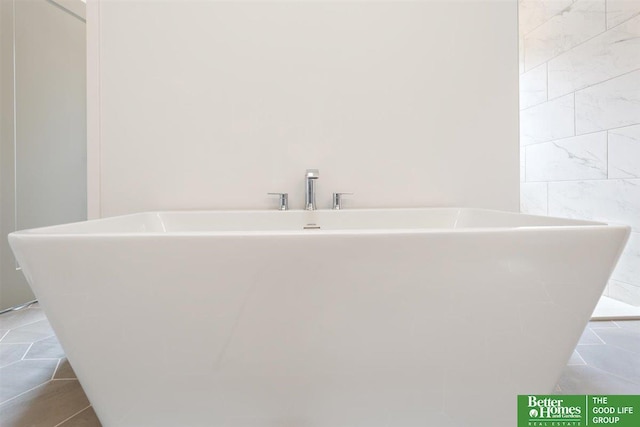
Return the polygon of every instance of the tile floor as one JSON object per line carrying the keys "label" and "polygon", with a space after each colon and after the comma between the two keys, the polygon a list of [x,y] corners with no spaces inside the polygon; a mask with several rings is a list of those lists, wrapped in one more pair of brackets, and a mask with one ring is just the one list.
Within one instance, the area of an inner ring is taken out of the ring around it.
{"label": "tile floor", "polygon": [[[41,308],[37,304],[24,309],[0,315],[0,425],[4,427],[100,427],[99,423]],[[640,394],[640,321],[600,321],[590,322],[560,379],[555,391],[559,394]]]}
{"label": "tile floor", "polygon": [[624,321],[593,321],[588,324],[574,352],[560,378],[555,393],[562,394],[640,394],[640,320],[626,320]]}
{"label": "tile floor", "polygon": [[6,313],[0,315],[0,427],[97,427],[101,425],[94,413],[41,308],[36,304],[24,309]]}

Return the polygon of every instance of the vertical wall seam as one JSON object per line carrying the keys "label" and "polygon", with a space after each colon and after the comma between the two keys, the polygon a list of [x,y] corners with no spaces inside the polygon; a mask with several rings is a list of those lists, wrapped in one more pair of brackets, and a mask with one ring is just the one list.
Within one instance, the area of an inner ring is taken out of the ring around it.
{"label": "vertical wall seam", "polygon": [[545,84],[546,90],[546,100],[548,103],[549,99],[549,69],[548,62],[549,61],[545,62],[546,74],[546,80]]}
{"label": "vertical wall seam", "polygon": [[527,182],[527,147],[525,146],[523,147],[522,147],[524,151],[524,161],[523,182]]}
{"label": "vertical wall seam", "polygon": [[[14,197],[14,231],[18,230],[18,194],[17,189],[18,185],[17,180],[17,102],[17,95],[16,90],[17,86],[16,81],[16,15],[15,11],[16,7],[16,1],[12,0],[12,70],[13,100],[12,104],[13,112],[13,174],[14,183],[13,181]],[[16,268],[18,268],[17,260],[16,262]]]}
{"label": "vertical wall seam", "polygon": [[98,124],[97,122],[98,130],[97,140],[98,148],[98,159],[97,163],[98,169],[98,210],[100,218],[103,218],[102,203],[102,146],[101,142],[102,132],[101,120],[102,116],[102,104],[101,96],[102,90],[101,67],[101,37],[102,33],[101,28],[101,7],[102,3],[98,0],[97,5],[98,6],[97,21],[98,25],[97,30],[97,48],[98,52],[97,59],[97,77],[98,83],[97,87],[98,93]]}
{"label": "vertical wall seam", "polygon": [[577,136],[577,123],[576,125],[577,120],[577,116],[576,97],[576,93],[574,90],[573,95],[573,105],[574,103],[573,110],[574,114],[572,115],[574,116],[573,119],[574,136]]}
{"label": "vertical wall seam", "polygon": [[101,2],[97,0],[88,0],[86,13],[87,17],[86,37],[87,43],[87,164],[87,215],[90,220],[103,217],[102,204],[102,149],[101,138],[102,132],[101,119],[102,115],[101,96],[102,89],[101,72]]}
{"label": "vertical wall seam", "polygon": [[606,161],[605,165],[607,169],[607,179],[610,179],[610,174],[609,157],[610,159],[609,150],[609,130],[607,130],[606,133]]}
{"label": "vertical wall seam", "polygon": [[549,215],[549,197],[550,199],[549,192],[549,182],[547,182],[546,185],[546,215]]}

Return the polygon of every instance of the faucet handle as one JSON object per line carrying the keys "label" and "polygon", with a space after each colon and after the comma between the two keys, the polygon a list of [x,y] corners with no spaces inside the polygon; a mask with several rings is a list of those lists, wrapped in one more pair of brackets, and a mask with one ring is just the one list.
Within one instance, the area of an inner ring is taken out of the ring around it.
{"label": "faucet handle", "polygon": [[279,196],[279,210],[288,210],[288,193],[267,193],[268,195],[272,195]]}
{"label": "faucet handle", "polygon": [[342,209],[342,197],[345,196],[352,195],[355,193],[350,193],[339,192],[335,193],[332,193],[332,199],[333,203],[332,204],[332,209],[334,210],[338,210]]}

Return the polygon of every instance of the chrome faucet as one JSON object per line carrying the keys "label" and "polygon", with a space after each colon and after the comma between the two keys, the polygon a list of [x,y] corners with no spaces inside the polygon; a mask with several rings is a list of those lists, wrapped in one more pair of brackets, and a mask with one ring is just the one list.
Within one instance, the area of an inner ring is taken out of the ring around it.
{"label": "chrome faucet", "polygon": [[319,176],[319,171],[316,169],[307,169],[305,177],[305,210],[316,210],[316,192],[315,183]]}
{"label": "chrome faucet", "polygon": [[279,210],[284,211],[288,210],[289,209],[288,204],[288,193],[266,193],[269,195],[279,196]]}
{"label": "chrome faucet", "polygon": [[341,210],[342,208],[342,202],[343,196],[352,195],[355,193],[346,193],[342,192],[344,193],[333,193],[332,196],[332,209],[335,210]]}

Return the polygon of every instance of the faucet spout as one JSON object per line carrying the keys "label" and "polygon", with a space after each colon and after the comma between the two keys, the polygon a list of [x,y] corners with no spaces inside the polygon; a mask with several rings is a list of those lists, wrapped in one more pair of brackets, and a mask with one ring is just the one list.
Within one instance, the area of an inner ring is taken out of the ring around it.
{"label": "faucet spout", "polygon": [[305,176],[305,210],[316,210],[316,181],[319,177],[319,171],[316,169],[307,169]]}

